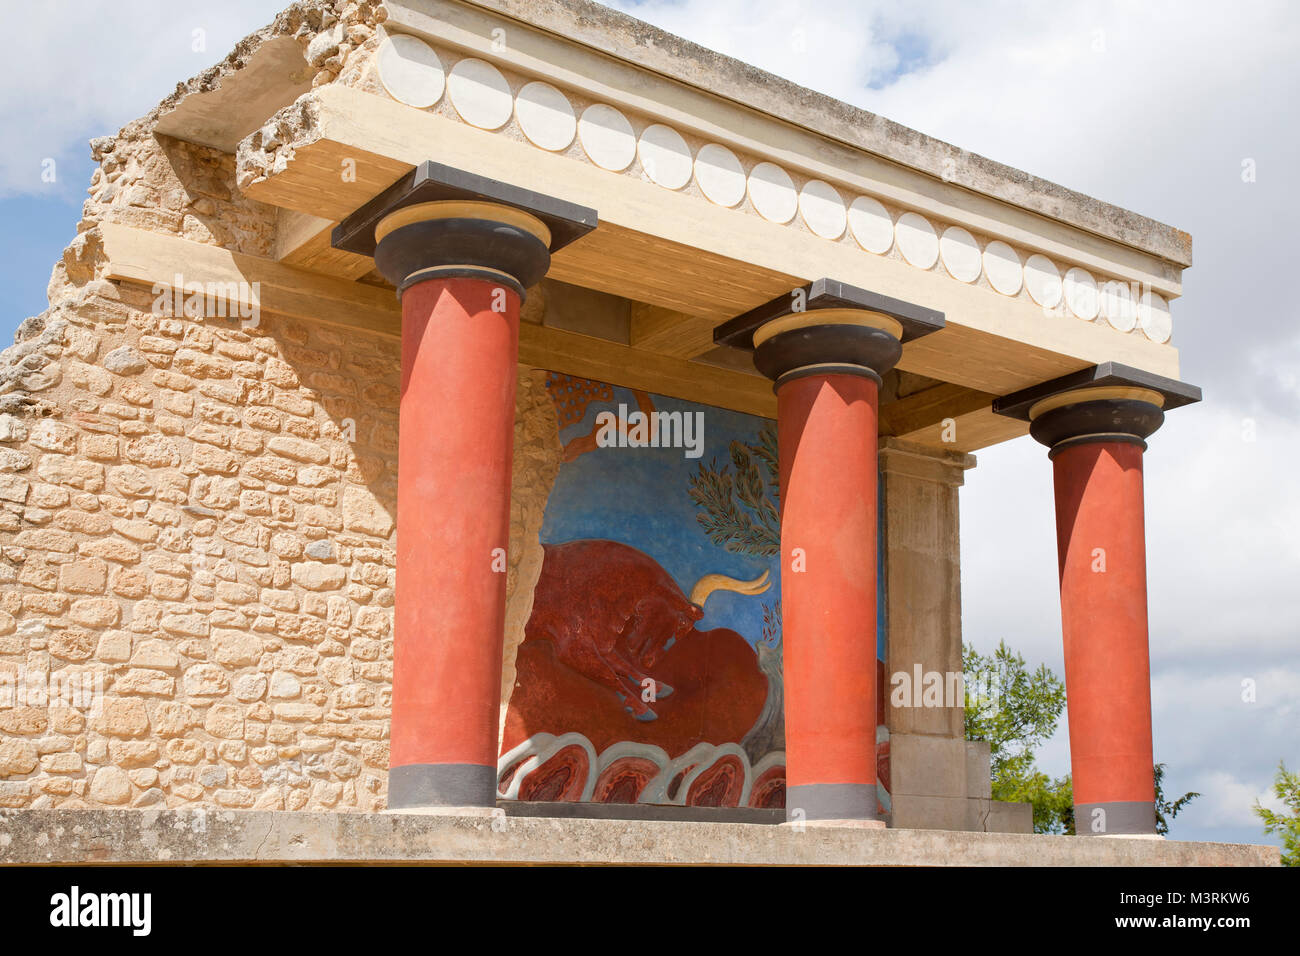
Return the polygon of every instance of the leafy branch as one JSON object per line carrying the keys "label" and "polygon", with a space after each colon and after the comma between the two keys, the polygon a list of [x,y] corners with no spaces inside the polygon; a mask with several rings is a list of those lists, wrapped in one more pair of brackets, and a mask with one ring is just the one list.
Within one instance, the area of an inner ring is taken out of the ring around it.
{"label": "leafy branch", "polygon": [[777,555],[780,549],[779,514],[779,473],[777,461],[777,438],[774,426],[769,422],[761,429],[755,445],[732,440],[729,447],[730,461],[719,466],[715,458],[707,468],[702,462],[690,480],[690,496],[700,509],[696,519],[711,541],[729,551],[765,556]]}

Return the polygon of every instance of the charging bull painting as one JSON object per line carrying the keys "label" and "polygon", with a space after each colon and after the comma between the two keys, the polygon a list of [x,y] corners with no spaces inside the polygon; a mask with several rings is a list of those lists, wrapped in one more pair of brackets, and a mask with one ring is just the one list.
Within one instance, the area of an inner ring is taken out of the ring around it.
{"label": "charging bull painting", "polygon": [[[774,425],[763,419],[551,373],[548,381],[565,459],[548,500],[541,536],[545,556],[533,596],[532,612],[516,657],[516,682],[507,712],[499,767],[498,790],[504,799],[777,808],[785,806],[784,740],[779,589],[779,506]],[[656,430],[656,422],[690,421],[694,429]],[[685,435],[691,442],[655,441],[653,435]],[[624,441],[609,435],[611,427],[625,431]]]}
{"label": "charging bull painting", "polygon": [[533,613],[527,629],[527,639],[551,642],[557,660],[595,683],[607,687],[624,705],[624,709],[639,721],[656,720],[658,715],[647,701],[669,698],[674,686],[655,676],[655,664],[669,647],[688,638],[708,639],[693,633],[710,593],[721,588],[754,595],[768,589],[768,571],[748,583],[715,574],[700,579],[688,599],[669,575],[651,557],[627,545],[608,540],[583,540],[544,546],[546,556],[535,594]]}

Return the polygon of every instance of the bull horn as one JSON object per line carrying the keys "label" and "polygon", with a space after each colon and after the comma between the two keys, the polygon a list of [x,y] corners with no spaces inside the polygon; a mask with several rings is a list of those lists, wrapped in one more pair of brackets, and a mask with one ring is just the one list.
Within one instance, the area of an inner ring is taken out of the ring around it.
{"label": "bull horn", "polygon": [[713,592],[720,590],[730,591],[748,595],[754,595],[764,592],[770,587],[769,572],[765,570],[760,576],[750,581],[742,581],[729,576],[713,573],[707,574],[700,578],[691,591],[690,601],[701,608]]}

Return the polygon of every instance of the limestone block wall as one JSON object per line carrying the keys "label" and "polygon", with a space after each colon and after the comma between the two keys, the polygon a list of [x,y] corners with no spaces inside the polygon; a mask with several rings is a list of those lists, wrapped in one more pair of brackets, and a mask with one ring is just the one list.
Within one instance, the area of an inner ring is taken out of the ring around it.
{"label": "limestone block wall", "polygon": [[[214,87],[272,35],[297,37],[319,83],[358,81],[383,7],[340,1],[296,4],[211,71],[189,82],[148,116],[91,144],[97,166],[76,237],[53,267],[47,311],[22,323],[13,346],[0,353],[0,807],[191,806],[373,810],[385,807],[390,705],[400,347],[395,338],[262,312],[254,322],[169,314],[152,288],[105,280],[99,224],[117,222],[257,256],[271,256],[277,211],[240,196],[231,155],[153,134],[153,124],[184,92]],[[521,639],[542,557],[536,535],[560,455],[552,408],[537,373],[520,368],[504,699],[513,683],[513,648]]]}
{"label": "limestone block wall", "polygon": [[38,340],[49,384],[38,403],[4,413],[1,490],[0,573],[4,583],[0,676],[14,700],[0,700],[0,799],[7,805],[210,803],[232,807],[379,807],[384,795],[394,573],[398,349],[396,342],[265,316],[259,329],[154,316],[138,290],[121,287],[113,311],[91,303],[47,318]]}

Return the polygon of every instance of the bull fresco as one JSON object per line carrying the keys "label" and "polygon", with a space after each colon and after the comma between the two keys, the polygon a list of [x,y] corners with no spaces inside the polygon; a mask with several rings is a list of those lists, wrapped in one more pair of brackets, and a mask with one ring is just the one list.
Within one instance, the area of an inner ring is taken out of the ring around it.
{"label": "bull fresco", "polygon": [[[524,637],[516,655],[516,683],[509,703],[499,764],[498,790],[504,799],[780,808],[785,797],[780,608],[779,509],[774,422],[755,417],[552,373],[546,383],[554,403],[564,460],[547,502],[541,537],[545,555]],[[654,438],[685,434],[688,442]]]}

